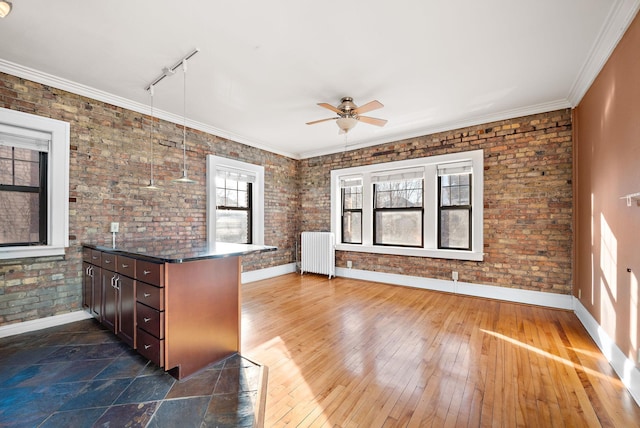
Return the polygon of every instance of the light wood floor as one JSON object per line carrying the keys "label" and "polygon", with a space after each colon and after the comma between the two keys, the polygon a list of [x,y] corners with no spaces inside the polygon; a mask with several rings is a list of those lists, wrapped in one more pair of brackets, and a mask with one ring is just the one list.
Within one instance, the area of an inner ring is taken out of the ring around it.
{"label": "light wood floor", "polygon": [[571,312],[340,278],[329,280],[321,275],[290,275],[243,285],[243,355],[269,367],[265,427],[295,426],[306,427],[435,427],[518,426],[541,427],[640,427],[640,410],[577,319]]}

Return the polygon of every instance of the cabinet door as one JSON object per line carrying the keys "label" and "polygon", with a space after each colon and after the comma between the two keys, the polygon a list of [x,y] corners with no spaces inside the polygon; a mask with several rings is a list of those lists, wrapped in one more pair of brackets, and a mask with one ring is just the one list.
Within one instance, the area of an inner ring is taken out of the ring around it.
{"label": "cabinet door", "polygon": [[92,265],[91,275],[91,279],[92,299],[90,303],[91,307],[91,314],[97,319],[101,321],[102,311],[102,307],[103,303],[102,298],[104,291],[103,287],[102,270],[99,266]]}
{"label": "cabinet door", "polygon": [[93,297],[93,289],[92,270],[93,266],[87,262],[83,262],[83,284],[82,301],[82,305],[87,311],[91,312],[91,305]]}
{"label": "cabinet door", "polygon": [[116,273],[102,268],[102,289],[103,293],[102,298],[102,323],[112,331],[116,333],[117,292],[115,286],[115,282],[118,277]]}
{"label": "cabinet door", "polygon": [[118,303],[117,313],[116,334],[126,343],[135,349],[136,319],[136,296],[135,291],[136,285],[136,281],[126,276],[119,276],[117,283],[117,305]]}

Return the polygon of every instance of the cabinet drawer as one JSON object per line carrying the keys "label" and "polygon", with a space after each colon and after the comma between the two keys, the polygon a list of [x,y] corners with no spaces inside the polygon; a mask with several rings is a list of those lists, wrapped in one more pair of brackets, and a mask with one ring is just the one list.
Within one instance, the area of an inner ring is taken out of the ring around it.
{"label": "cabinet drawer", "polygon": [[143,356],[153,362],[160,367],[164,367],[164,340],[159,339],[151,335],[139,327],[137,328],[137,351]]}
{"label": "cabinet drawer", "polygon": [[140,282],[138,282],[137,285],[136,297],[137,301],[143,303],[148,306],[157,310],[162,311],[164,310],[164,289]]}
{"label": "cabinet drawer", "polygon": [[94,265],[101,266],[101,251],[95,250],[87,247],[83,247],[83,261],[90,263]]}
{"label": "cabinet drawer", "polygon": [[135,277],[136,264],[136,260],[132,258],[124,256],[118,255],[116,258],[116,272],[121,273],[119,274],[125,275],[131,278]]}
{"label": "cabinet drawer", "polygon": [[106,253],[102,253],[101,256],[101,266],[111,271],[115,271],[116,267],[116,257],[114,254]]}
{"label": "cabinet drawer", "polygon": [[160,339],[164,339],[164,313],[149,307],[139,302],[138,301],[136,310],[137,314],[137,326],[143,329],[147,332]]}
{"label": "cabinet drawer", "polygon": [[146,261],[142,260],[137,260],[136,279],[159,287],[164,287],[164,264],[160,264]]}

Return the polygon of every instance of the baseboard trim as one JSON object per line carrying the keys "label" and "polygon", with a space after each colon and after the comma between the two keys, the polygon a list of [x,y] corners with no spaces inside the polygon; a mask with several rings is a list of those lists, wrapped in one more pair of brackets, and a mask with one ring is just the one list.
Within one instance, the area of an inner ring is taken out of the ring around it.
{"label": "baseboard trim", "polygon": [[51,316],[12,324],[0,326],[0,338],[7,337],[19,334],[43,329],[82,320],[92,318],[88,312],[84,311],[75,311],[73,312]]}
{"label": "baseboard trim", "polygon": [[336,275],[344,277],[424,289],[485,298],[521,303],[568,310],[573,310],[573,296],[517,289],[455,281],[377,272],[356,269],[336,268]]}
{"label": "baseboard trim", "polygon": [[620,349],[609,335],[604,330],[578,299],[574,297],[574,301],[575,313],[587,331],[628,390],[638,405],[640,406],[640,370],[635,365],[632,359],[628,358]]}
{"label": "baseboard trim", "polygon": [[243,272],[241,275],[241,283],[243,284],[271,278],[295,272],[296,270],[296,263],[288,263],[290,264],[281,265],[263,269],[247,272]]}

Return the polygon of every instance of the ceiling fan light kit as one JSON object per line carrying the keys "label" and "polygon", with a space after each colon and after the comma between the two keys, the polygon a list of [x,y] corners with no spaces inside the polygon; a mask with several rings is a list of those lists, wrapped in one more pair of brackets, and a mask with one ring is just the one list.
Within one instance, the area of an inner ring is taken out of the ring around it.
{"label": "ceiling fan light kit", "polygon": [[359,115],[364,113],[384,107],[383,104],[376,100],[367,103],[359,107],[353,102],[353,98],[349,97],[343,97],[339,105],[335,107],[327,103],[318,103],[318,105],[332,111],[338,115],[337,117],[317,120],[311,122],[307,122],[307,126],[331,120],[335,120],[339,128],[339,134],[345,134],[355,127],[358,122],[362,122],[373,125],[383,127],[388,120],[364,116]]}
{"label": "ceiling fan light kit", "polygon": [[0,1],[0,18],[4,18],[5,17],[11,12],[12,8],[12,3],[8,1]]}

